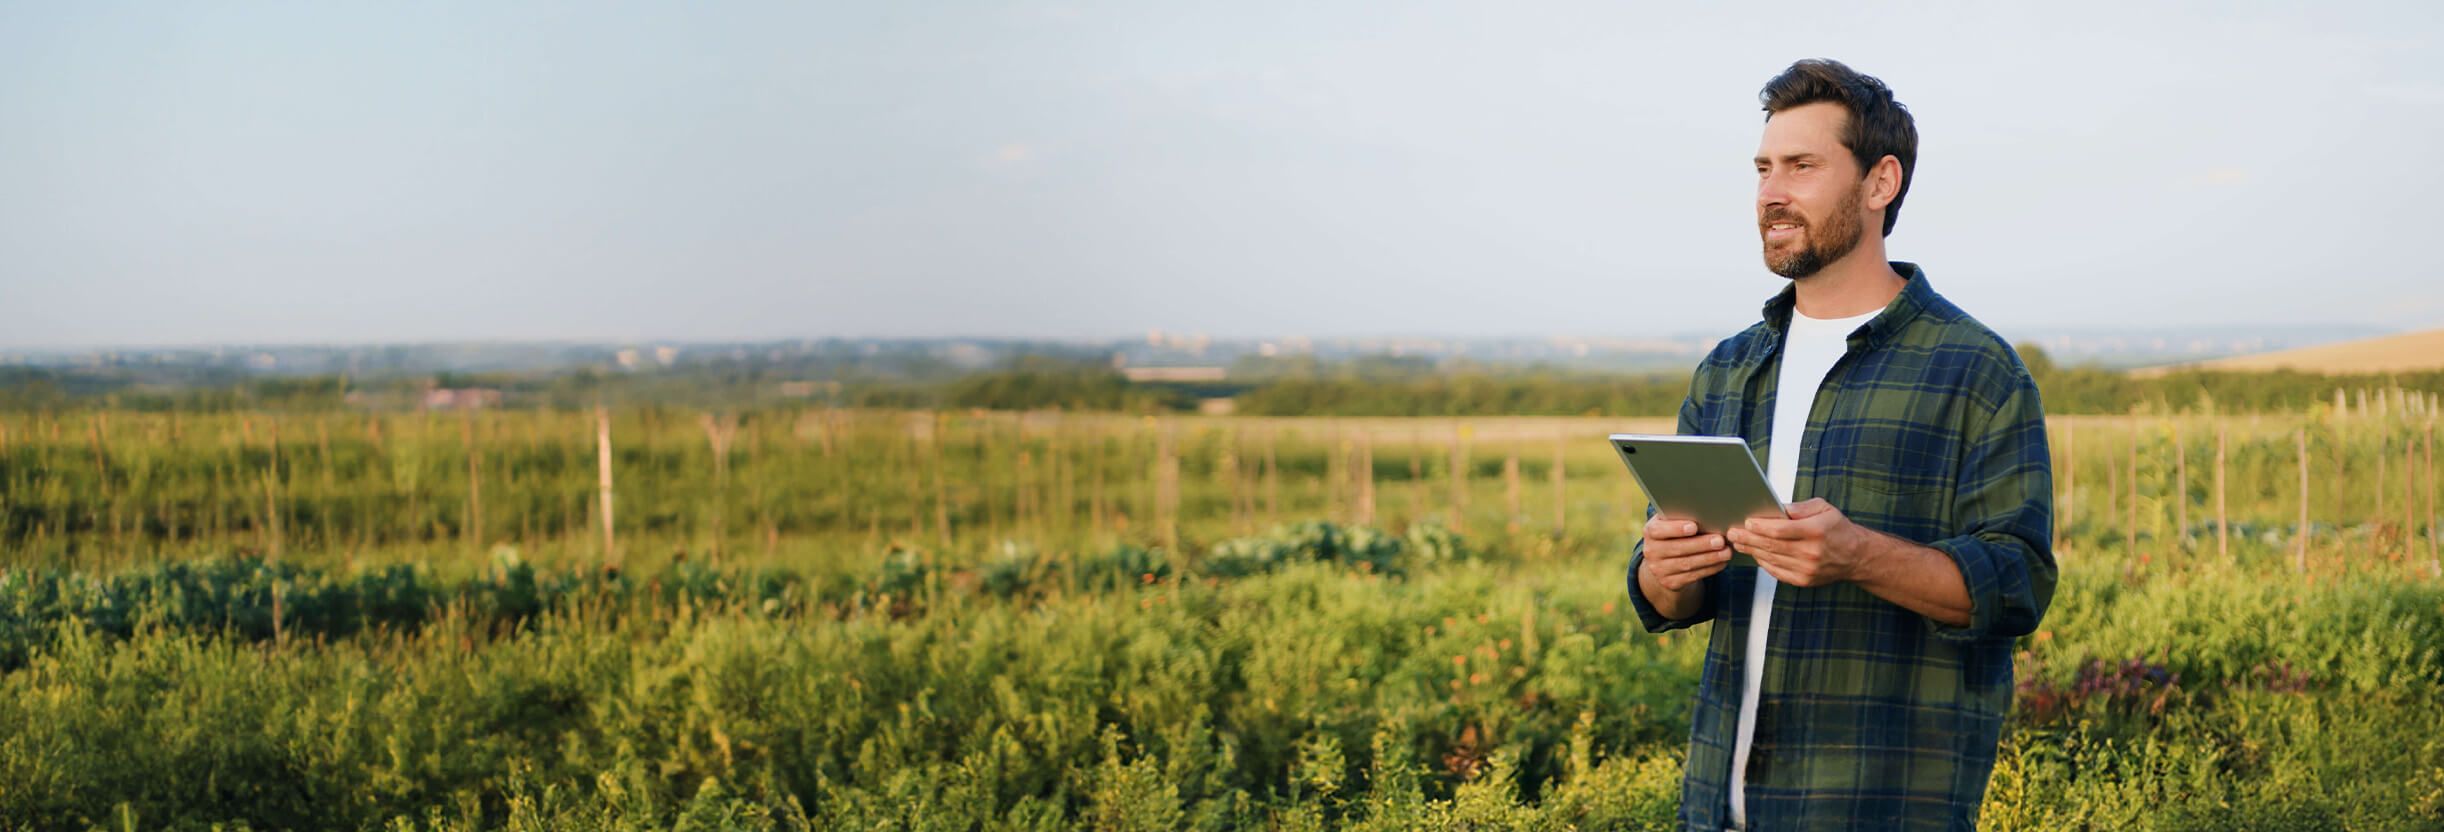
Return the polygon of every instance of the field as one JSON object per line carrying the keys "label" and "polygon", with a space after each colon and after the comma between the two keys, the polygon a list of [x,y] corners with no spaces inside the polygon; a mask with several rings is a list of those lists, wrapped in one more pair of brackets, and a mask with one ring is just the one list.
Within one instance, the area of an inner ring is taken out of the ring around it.
{"label": "field", "polygon": [[[1047,413],[626,409],[604,412],[142,414],[93,410],[0,413],[0,829],[1180,828],[1668,829],[1704,636],[1646,636],[1627,609],[1621,572],[1644,503],[1600,435],[1670,426],[1634,420],[1153,418]],[[2433,400],[2377,394],[2288,416],[2145,412],[2052,419],[2063,581],[2043,630],[2021,643],[2021,694],[1981,819],[1986,829],[2444,829],[2444,581],[2439,581]]]}
{"label": "field", "polygon": [[[2431,371],[2444,367],[2444,328],[2264,353],[2234,356],[2195,363],[2190,368],[2215,371],[2262,371],[2283,368],[2314,373],[2393,373]],[[2134,373],[2143,377],[2163,374],[2165,368],[2152,368]]]}

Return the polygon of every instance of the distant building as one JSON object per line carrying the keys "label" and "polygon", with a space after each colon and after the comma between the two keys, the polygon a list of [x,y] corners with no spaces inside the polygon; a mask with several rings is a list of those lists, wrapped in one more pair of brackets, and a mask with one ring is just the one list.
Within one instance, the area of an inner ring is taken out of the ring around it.
{"label": "distant building", "polygon": [[420,401],[420,408],[427,410],[470,410],[497,407],[501,404],[503,394],[496,388],[430,388],[423,391]]}

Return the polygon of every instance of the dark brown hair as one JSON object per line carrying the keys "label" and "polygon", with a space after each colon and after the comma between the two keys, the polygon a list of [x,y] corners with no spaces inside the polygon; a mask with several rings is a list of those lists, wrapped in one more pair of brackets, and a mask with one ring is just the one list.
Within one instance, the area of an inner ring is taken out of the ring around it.
{"label": "dark brown hair", "polygon": [[1902,173],[1901,185],[1884,212],[1881,235],[1889,237],[1913,178],[1918,138],[1913,118],[1883,82],[1831,59],[1807,59],[1799,61],[1766,83],[1758,95],[1768,116],[1807,104],[1822,102],[1840,103],[1849,113],[1842,140],[1857,160],[1863,176],[1886,155],[1896,158]]}

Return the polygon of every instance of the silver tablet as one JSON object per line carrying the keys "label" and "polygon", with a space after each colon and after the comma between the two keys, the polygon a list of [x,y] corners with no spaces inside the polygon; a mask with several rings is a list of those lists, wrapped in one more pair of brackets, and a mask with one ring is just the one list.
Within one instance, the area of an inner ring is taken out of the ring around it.
{"label": "silver tablet", "polygon": [[[1612,434],[1609,440],[1660,513],[1676,518],[1696,520],[1702,533],[1721,534],[1751,517],[1787,517],[1783,501],[1778,498],[1745,441],[1735,436]],[[1735,549],[1731,563],[1754,566],[1752,557]]]}

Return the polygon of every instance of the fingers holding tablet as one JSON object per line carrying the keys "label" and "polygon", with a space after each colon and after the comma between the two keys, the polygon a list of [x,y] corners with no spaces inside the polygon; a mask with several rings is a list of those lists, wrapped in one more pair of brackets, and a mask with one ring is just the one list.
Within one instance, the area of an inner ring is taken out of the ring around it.
{"label": "fingers holding tablet", "polygon": [[1676,591],[1721,571],[1730,563],[1732,552],[1720,534],[1702,533],[1694,521],[1658,514],[1647,521],[1645,528],[1644,552],[1648,573],[1666,588]]}

